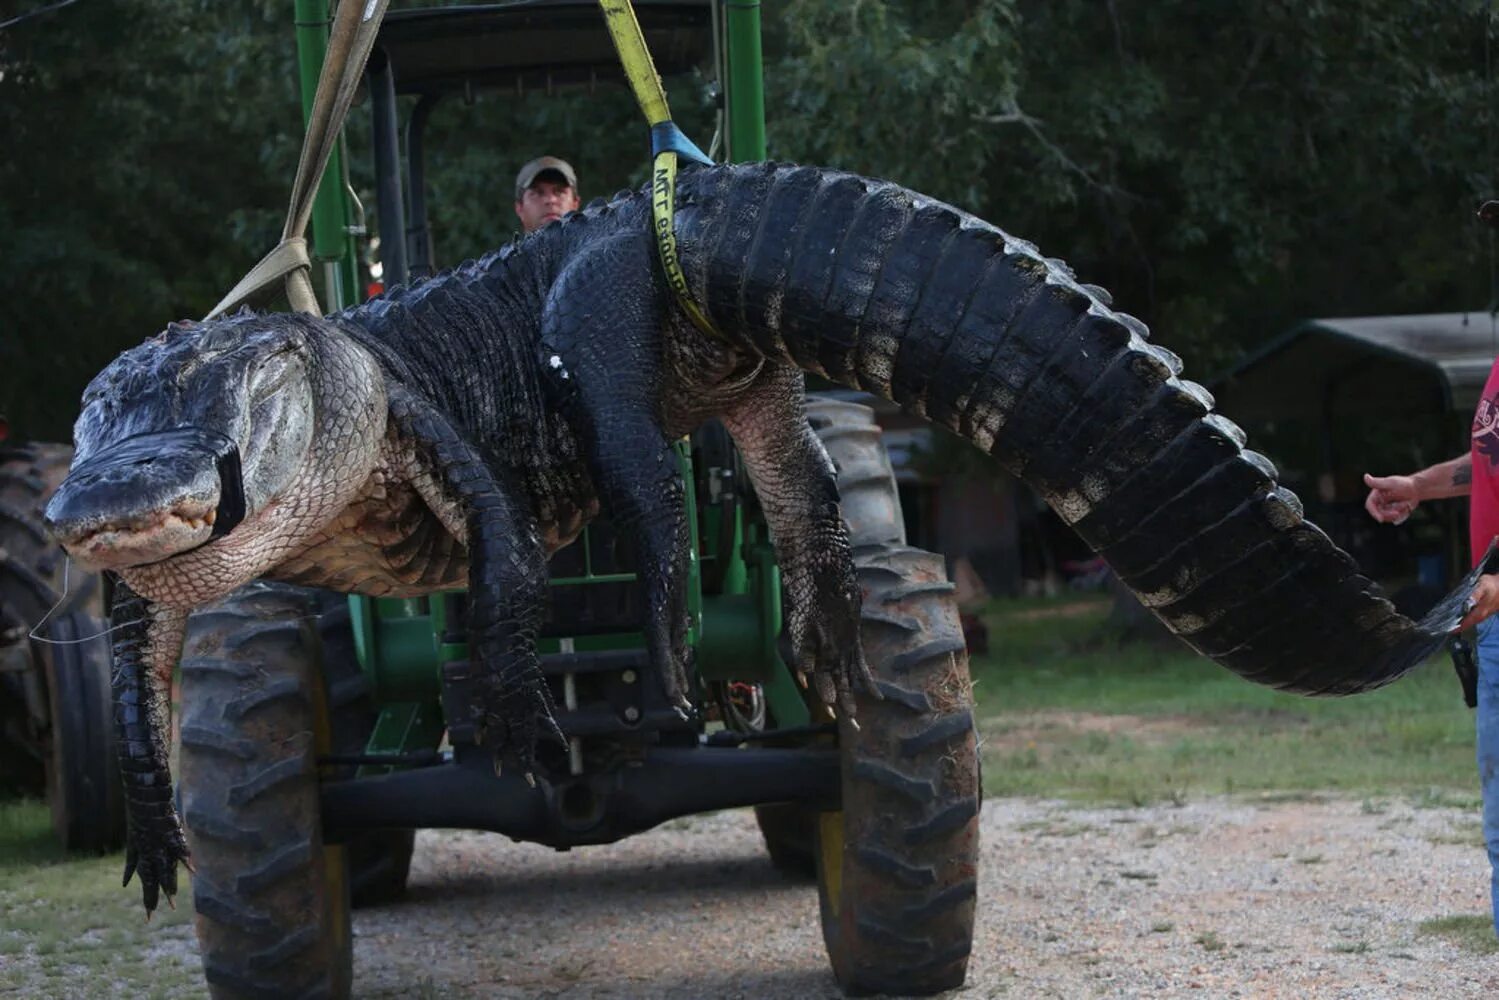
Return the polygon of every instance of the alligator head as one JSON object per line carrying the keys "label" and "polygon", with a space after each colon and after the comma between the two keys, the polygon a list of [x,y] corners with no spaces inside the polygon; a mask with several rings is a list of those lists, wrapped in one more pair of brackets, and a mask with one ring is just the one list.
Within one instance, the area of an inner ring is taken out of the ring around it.
{"label": "alligator head", "polygon": [[73,558],[90,567],[121,571],[138,590],[163,603],[194,603],[223,594],[270,568],[327,524],[366,480],[377,458],[385,411],[383,384],[374,360],[327,320],[301,316],[244,314],[208,324],[179,323],[114,360],[87,388],[75,430],[75,458],[71,471],[46,508],[47,527]]}

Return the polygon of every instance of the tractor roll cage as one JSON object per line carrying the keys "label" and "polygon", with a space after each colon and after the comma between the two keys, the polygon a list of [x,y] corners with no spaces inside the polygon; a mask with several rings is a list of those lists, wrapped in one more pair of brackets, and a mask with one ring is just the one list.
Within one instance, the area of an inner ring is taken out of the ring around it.
{"label": "tractor roll cage", "polygon": [[[627,86],[625,75],[596,0],[517,0],[507,3],[388,11],[382,24],[368,66],[376,174],[376,206],[382,240],[383,279],[388,286],[435,272],[426,194],[425,131],[433,109],[445,98],[487,89],[517,96]],[[758,4],[728,4],[719,18],[720,0],[634,0],[635,13],[659,73],[666,78],[698,70],[718,78],[726,152],[734,159],[753,160],[764,157],[764,121],[760,77]],[[398,97],[418,98],[403,129],[397,111]],[[403,137],[406,178],[401,177]]]}

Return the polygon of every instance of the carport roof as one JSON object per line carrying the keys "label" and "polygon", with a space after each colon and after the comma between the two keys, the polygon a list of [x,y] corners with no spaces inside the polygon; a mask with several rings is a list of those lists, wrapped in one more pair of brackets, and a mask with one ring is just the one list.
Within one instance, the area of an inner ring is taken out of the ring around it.
{"label": "carport roof", "polygon": [[1231,417],[1275,417],[1293,414],[1377,407],[1389,413],[1437,406],[1446,411],[1472,412],[1499,349],[1499,324],[1484,310],[1453,313],[1310,319],[1296,325],[1217,377],[1209,385]]}
{"label": "carport roof", "polygon": [[[410,8],[390,11],[381,25],[376,44],[392,60],[397,91],[403,94],[436,94],[473,87],[505,88],[516,94],[625,82],[617,54],[596,0],[511,0],[499,3]],[[633,5],[659,75],[671,76],[712,62],[711,5],[707,0],[635,0]]]}

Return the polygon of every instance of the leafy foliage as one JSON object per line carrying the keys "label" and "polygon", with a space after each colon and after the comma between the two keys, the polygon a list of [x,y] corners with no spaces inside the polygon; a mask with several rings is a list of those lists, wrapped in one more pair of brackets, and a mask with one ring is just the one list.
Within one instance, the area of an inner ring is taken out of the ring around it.
{"label": "leafy foliage", "polygon": [[1202,373],[1300,317],[1476,308],[1488,301],[1488,243],[1472,219],[1478,199],[1494,192],[1494,88],[1486,73],[1485,37],[1496,31],[1485,3],[1281,2],[1155,4],[1125,0],[977,0],[955,5],[910,0],[882,4],[792,0],[774,36],[780,57],[768,75],[774,155],[835,164],[893,179],[949,199],[1069,260],[1084,279],[1110,287],[1119,307],[1143,316]]}
{"label": "leafy foliage", "polygon": [[169,319],[202,315],[258,256],[274,244],[300,137],[284,126],[299,116],[288,13],[272,1],[120,0],[114,3],[80,3],[0,33],[0,130],[7,152],[0,160],[0,233],[4,233],[4,269],[0,276],[0,406],[18,432],[44,438],[65,438],[84,383],[113,355],[161,329]]}
{"label": "leafy foliage", "polygon": [[[1495,194],[1495,88],[1485,64],[1496,29],[1491,5],[1477,0],[1261,0],[1170,5],[1132,0],[787,0],[764,8],[770,155],[885,176],[961,206],[1070,260],[1082,279],[1109,286],[1119,307],[1144,317],[1202,375],[1303,317],[1479,307],[1490,299],[1490,241],[1471,220],[1478,199]],[[113,355],[178,317],[201,315],[276,238],[300,138],[291,9],[270,0],[87,0],[0,32],[0,222],[6,265],[0,276],[0,409],[22,433],[62,438],[85,380]],[[497,92],[438,105],[429,134],[429,196],[438,261],[450,264],[501,243],[514,230],[510,186],[516,166],[543,151],[567,157],[580,169],[585,198],[644,181],[645,133],[627,93],[518,98]],[[689,134],[708,144],[714,112],[701,79],[671,80],[672,106]],[[356,104],[350,139],[355,185],[371,206],[365,111]]]}

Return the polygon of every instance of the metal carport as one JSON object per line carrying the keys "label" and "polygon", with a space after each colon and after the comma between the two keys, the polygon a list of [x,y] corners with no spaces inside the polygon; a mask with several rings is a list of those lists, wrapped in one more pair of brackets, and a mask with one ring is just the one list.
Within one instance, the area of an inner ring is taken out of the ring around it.
{"label": "metal carport", "polygon": [[1312,519],[1355,555],[1368,573],[1407,582],[1421,565],[1421,582],[1434,585],[1466,564],[1465,506],[1461,503],[1429,504],[1400,529],[1380,528],[1362,510],[1362,474],[1405,472],[1453,457],[1466,447],[1468,423],[1499,347],[1499,322],[1484,309],[1465,312],[1313,319],[1298,323],[1207,383],[1222,413],[1248,430],[1250,447],[1268,454],[1279,466],[1284,481],[1301,496]]}
{"label": "metal carport", "polygon": [[1444,411],[1470,415],[1499,347],[1495,318],[1479,310],[1453,313],[1313,319],[1299,323],[1213,380],[1209,387],[1222,402],[1225,412],[1248,419],[1284,417],[1290,413],[1336,415],[1378,406],[1392,413]]}

